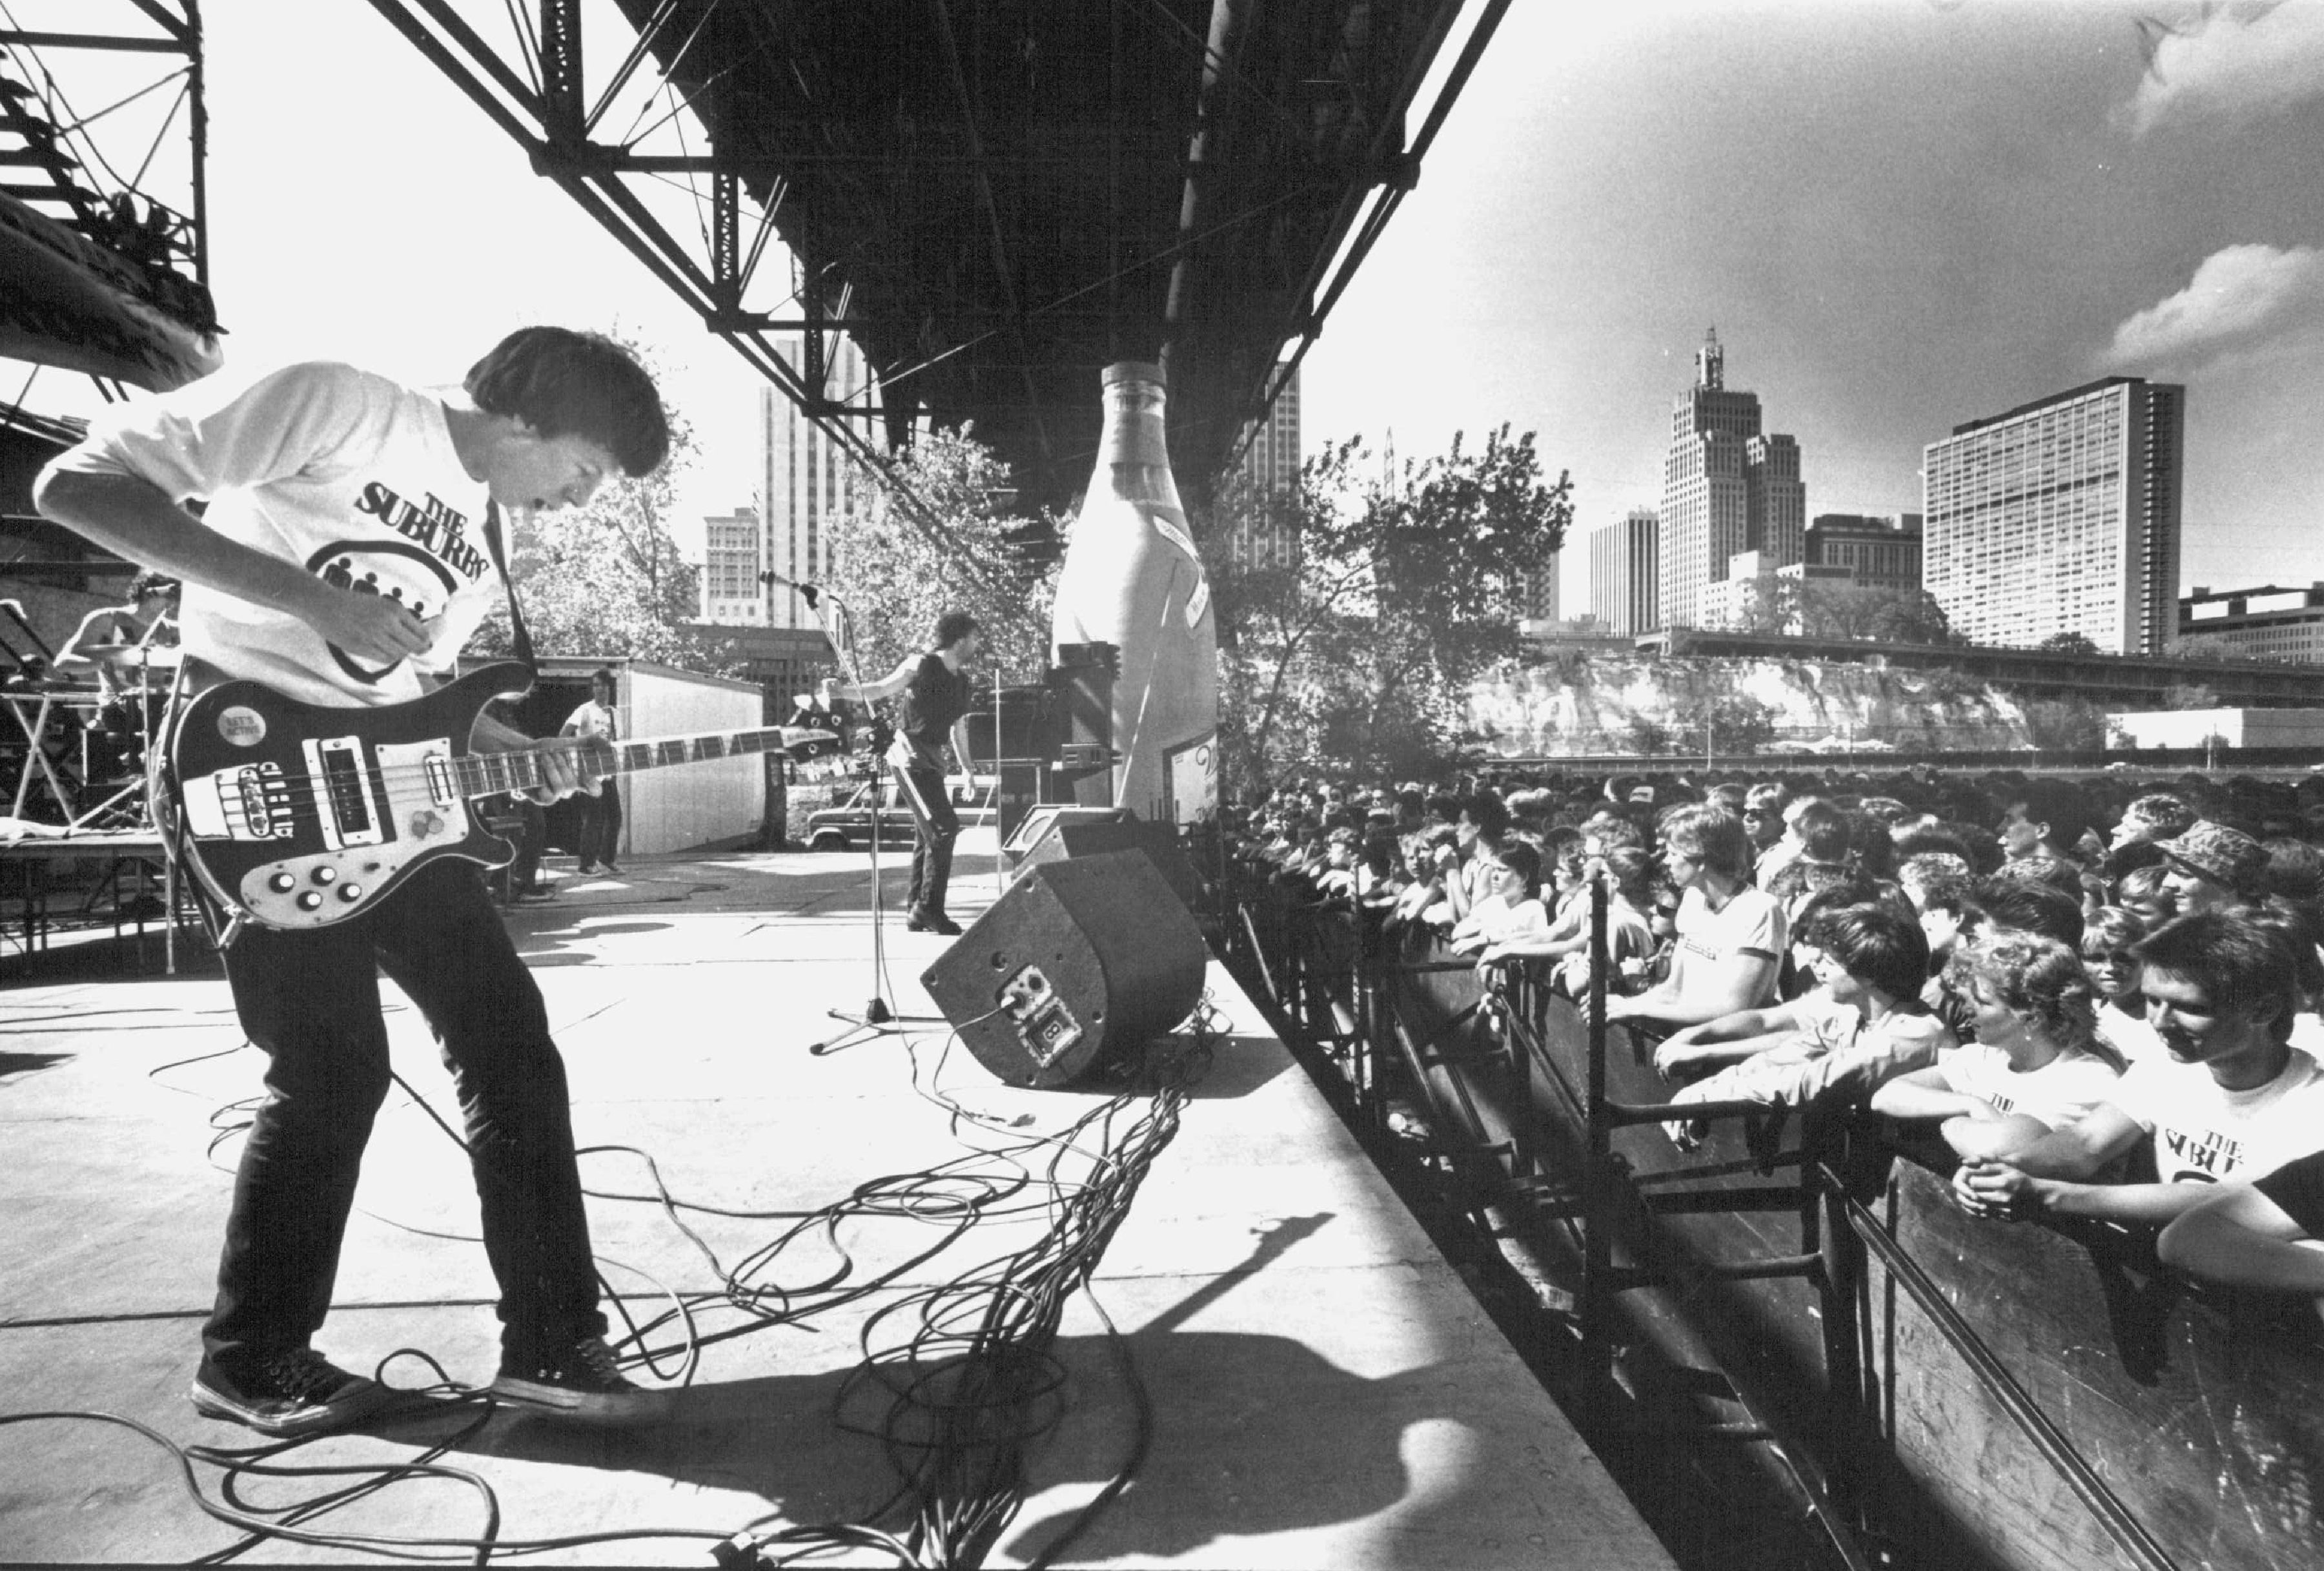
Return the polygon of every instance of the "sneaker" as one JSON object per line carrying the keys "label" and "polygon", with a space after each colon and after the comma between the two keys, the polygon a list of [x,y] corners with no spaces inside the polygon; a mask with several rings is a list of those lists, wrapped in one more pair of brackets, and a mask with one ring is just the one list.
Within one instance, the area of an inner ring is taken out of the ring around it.
{"label": "sneaker", "polygon": [[656,1422],[668,1417],[670,1403],[668,1391],[641,1388],[622,1375],[613,1353],[601,1336],[582,1339],[560,1354],[547,1355],[527,1367],[506,1363],[491,1387],[492,1393],[506,1401],[590,1423],[614,1425]]}
{"label": "sneaker", "polygon": [[229,1376],[210,1358],[204,1358],[189,1394],[195,1408],[205,1416],[238,1421],[272,1437],[293,1437],[340,1427],[379,1409],[392,1394],[375,1382],[337,1368],[311,1348],[299,1347],[257,1361],[251,1371],[239,1378]]}
{"label": "sneaker", "polygon": [[594,875],[603,871],[595,864],[592,863],[581,863],[576,869],[576,874],[584,876]]}
{"label": "sneaker", "polygon": [[543,901],[556,898],[557,891],[554,885],[547,883],[540,883],[518,889],[515,892],[515,900],[521,901]]}
{"label": "sneaker", "polygon": [[600,864],[596,870],[601,875],[611,876],[622,876],[622,870],[610,861]]}
{"label": "sneaker", "polygon": [[940,914],[916,913],[908,917],[906,927],[908,931],[934,933],[947,936],[958,936],[963,930],[957,923]]}

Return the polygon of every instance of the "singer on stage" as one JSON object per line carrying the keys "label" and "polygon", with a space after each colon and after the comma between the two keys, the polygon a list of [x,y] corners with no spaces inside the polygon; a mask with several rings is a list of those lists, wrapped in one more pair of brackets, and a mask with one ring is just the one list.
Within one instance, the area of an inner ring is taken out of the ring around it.
{"label": "singer on stage", "polygon": [[960,827],[945,787],[942,749],[949,736],[964,774],[971,765],[964,719],[969,707],[970,683],[965,669],[982,651],[978,622],[966,613],[950,612],[938,618],[930,652],[904,659],[889,677],[876,683],[852,684],[827,678],[821,688],[826,699],[873,702],[900,695],[895,737],[887,760],[915,818],[917,832],[907,929],[956,936],[962,929],[945,914],[953,846]]}

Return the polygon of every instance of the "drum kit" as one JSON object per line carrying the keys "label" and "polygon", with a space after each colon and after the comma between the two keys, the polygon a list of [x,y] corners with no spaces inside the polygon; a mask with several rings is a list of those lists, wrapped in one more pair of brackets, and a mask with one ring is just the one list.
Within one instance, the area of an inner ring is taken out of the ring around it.
{"label": "drum kit", "polygon": [[46,674],[19,677],[0,686],[0,700],[7,703],[28,744],[8,811],[23,819],[43,785],[69,829],[138,829],[151,827],[146,775],[182,660],[172,621],[165,615],[150,626],[142,639],[87,645],[79,652],[23,665]]}

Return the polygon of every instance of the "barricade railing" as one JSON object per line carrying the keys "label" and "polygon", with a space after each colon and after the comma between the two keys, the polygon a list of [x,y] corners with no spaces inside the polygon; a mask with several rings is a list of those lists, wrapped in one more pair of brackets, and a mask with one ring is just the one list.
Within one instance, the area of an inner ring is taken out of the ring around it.
{"label": "barricade railing", "polygon": [[[1670,1104],[1622,1101],[1609,1086],[1610,1023],[1607,1021],[1608,894],[1602,876],[1591,883],[1587,988],[1576,1003],[1587,1028],[1580,1086],[1572,1084],[1548,1048],[1549,1011],[1566,1006],[1528,966],[1511,965],[1481,980],[1478,996],[1432,1019],[1408,1005],[1431,979],[1478,967],[1419,947],[1351,903],[1303,900],[1246,870],[1226,881],[1233,957],[1303,1040],[1339,1070],[1341,1103],[1374,1131],[1386,1129],[1396,1086],[1384,1067],[1400,1063],[1430,1126],[1420,1151],[1480,1220],[1489,1199],[1566,1225],[1580,1262],[1573,1308],[1583,1348],[1603,1360],[1615,1342],[1614,1303],[1623,1293],[1659,1284],[1798,1278],[1818,1297],[1829,1433],[1821,1444],[1784,1448],[1843,1559],[1862,1564],[1847,1520],[1878,1429],[1864,1324],[1868,1253],[1877,1257],[1977,1380],[2143,1571],[2169,1571],[2173,1562],[1942,1296],[1942,1292],[1857,1197],[1867,1160],[1884,1169],[1888,1150],[1847,1121],[1801,1111],[1798,1146],[1760,1162],[1761,1183],[1719,1187],[1640,1186],[1617,1145],[1620,1131],[1670,1121]],[[1794,1251],[1690,1263],[1679,1276],[1616,1258],[1626,1239],[1634,1241],[1658,1218],[1745,1209],[1796,1211],[1799,1243]],[[1561,1161],[1530,1126],[1545,1097],[1582,1137],[1579,1162]],[[1684,1103],[1683,1117],[1716,1123],[1771,1116],[1764,1102],[1729,1100]],[[1696,1437],[1766,1439],[1770,1432],[1758,1423],[1692,1426]],[[1802,1451],[1830,1463],[1836,1476],[1798,1468]]]}

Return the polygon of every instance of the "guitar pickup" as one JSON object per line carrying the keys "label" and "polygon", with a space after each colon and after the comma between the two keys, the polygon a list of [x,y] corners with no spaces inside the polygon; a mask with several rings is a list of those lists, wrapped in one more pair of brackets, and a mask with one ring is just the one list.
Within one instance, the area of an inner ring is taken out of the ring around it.
{"label": "guitar pickup", "polygon": [[350,735],[335,738],[309,739],[302,743],[318,815],[318,827],[325,844],[333,849],[381,845],[389,837],[382,821],[373,772],[369,769],[360,736]]}

